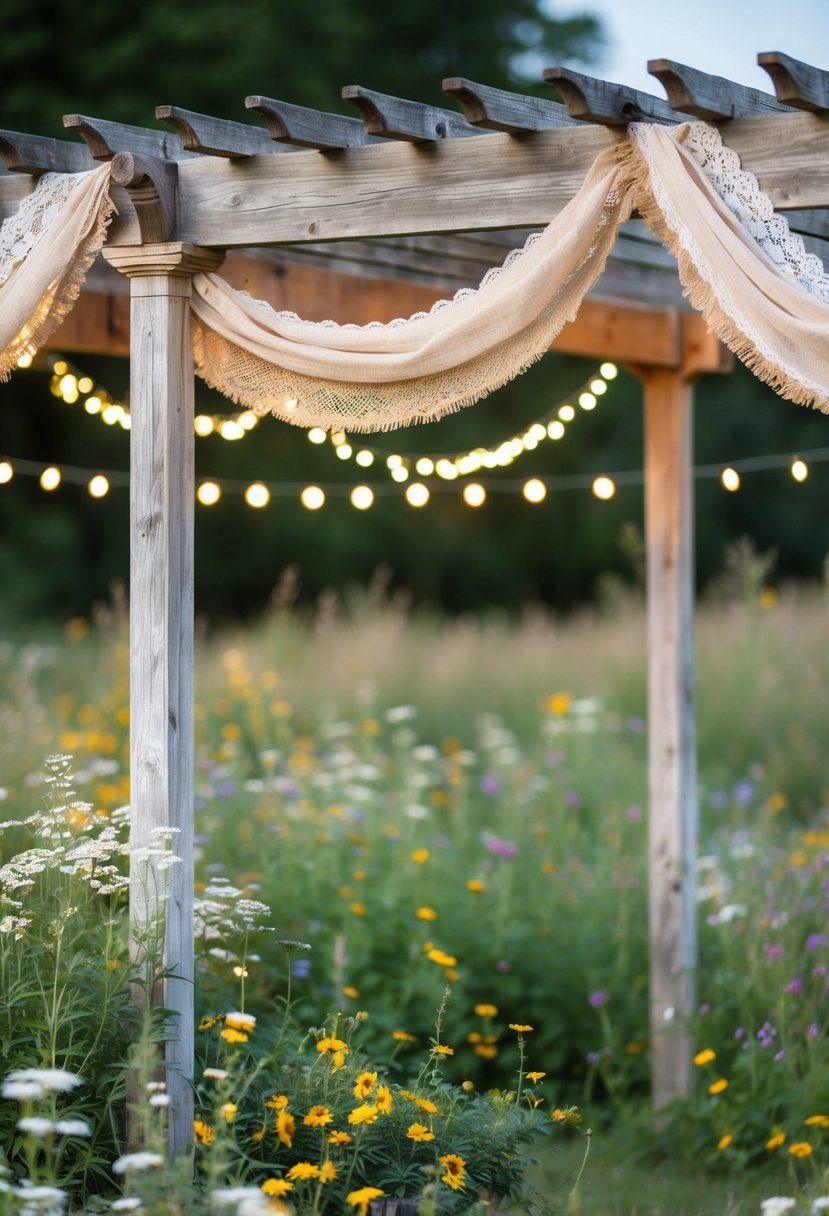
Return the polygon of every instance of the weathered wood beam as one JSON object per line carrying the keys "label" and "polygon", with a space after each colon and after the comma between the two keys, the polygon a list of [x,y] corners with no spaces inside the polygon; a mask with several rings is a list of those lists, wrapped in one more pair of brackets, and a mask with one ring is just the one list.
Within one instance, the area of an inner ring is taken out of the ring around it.
{"label": "weathered wood beam", "polygon": [[771,77],[778,101],[795,108],[816,111],[829,110],[829,71],[819,69],[780,52],[772,51],[757,54],[757,62]]}
{"label": "weathered wood beam", "polygon": [[576,120],[612,126],[625,126],[631,122],[647,121],[675,124],[683,119],[664,100],[625,86],[591,77],[564,67],[556,66],[544,69],[543,78],[561,93],[568,115]]}
{"label": "weathered wood beam", "polygon": [[136,217],[142,243],[162,243],[171,239],[175,220],[176,194],[176,163],[151,156],[134,155],[130,152],[119,152],[111,160],[111,176],[113,185],[126,189]]}
{"label": "weathered wood beam", "polygon": [[187,151],[232,159],[278,151],[267,132],[258,127],[205,115],[175,106],[161,105],[155,108],[156,119],[171,123],[182,145]]}
{"label": "weathered wood beam", "polygon": [[661,58],[647,61],[648,72],[660,80],[665,89],[669,104],[673,109],[685,112],[710,121],[724,120],[758,114],[786,112],[790,109],[772,95],[693,68],[669,59]]}
{"label": "weathered wood beam", "polygon": [[84,144],[61,141],[51,138],[0,130],[0,153],[6,169],[18,173],[38,175],[45,172],[60,172],[71,173],[84,171],[96,167]]}
{"label": "weathered wood beam", "polygon": [[[217,158],[196,157],[179,163],[177,237],[202,246],[233,247],[506,228],[545,226],[575,195],[596,155],[623,136],[603,126],[586,125],[530,133],[518,139],[502,132],[482,133],[475,139],[441,139],[425,148],[395,141],[351,149],[330,157],[303,150],[290,156],[256,156],[231,163]],[[754,173],[777,209],[794,210],[829,207],[829,116],[794,112],[730,120],[727,139],[747,171]],[[110,229],[110,244],[129,243],[130,224],[119,217]]]}
{"label": "weathered wood beam", "polygon": [[560,103],[541,98],[526,96],[475,83],[463,78],[445,78],[442,83],[443,91],[454,98],[460,106],[467,122],[478,127],[515,134],[570,126],[575,122]]}
{"label": "weathered wood beam", "polygon": [[119,152],[129,152],[168,159],[181,159],[192,154],[185,151],[177,137],[168,132],[152,130],[76,114],[63,115],[64,128],[78,132],[84,140],[93,159],[99,161],[109,161]]}
{"label": "weathered wood beam", "polygon": [[342,87],[342,97],[352,103],[360,114],[367,131],[370,135],[412,143],[426,142],[481,134],[480,130],[468,123],[455,112],[387,95],[354,84]]}
{"label": "weathered wood beam", "polygon": [[248,109],[252,109],[264,116],[270,138],[278,143],[289,143],[300,147],[325,151],[356,147],[373,141],[360,121],[351,117],[328,113],[257,95],[246,97],[245,104]]}

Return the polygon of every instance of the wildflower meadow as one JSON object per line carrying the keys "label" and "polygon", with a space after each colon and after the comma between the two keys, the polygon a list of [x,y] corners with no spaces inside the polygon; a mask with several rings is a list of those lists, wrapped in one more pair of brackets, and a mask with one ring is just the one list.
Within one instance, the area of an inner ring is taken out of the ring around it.
{"label": "wildflower meadow", "polygon": [[[532,614],[517,624],[497,617],[449,622],[370,593],[302,615],[277,599],[269,617],[243,630],[200,631],[196,676],[197,988],[195,1167],[164,1159],[166,1094],[156,1047],[167,1031],[152,943],[129,943],[127,908],[128,694],[125,614],[117,602],[96,616],[0,645],[0,1057],[0,1213],[22,1212],[367,1212],[393,1197],[414,1198],[426,1214],[511,1207],[519,1211],[723,1213],[818,1213],[827,1207],[829,1123],[829,767],[821,728],[829,664],[823,639],[827,600],[823,590],[778,595],[753,593],[702,608],[698,625],[701,824],[698,897],[700,942],[693,1099],[650,1118],[648,1030],[646,728],[643,613],[635,600],[563,622]],[[626,1132],[640,1171],[638,1207],[599,1182],[608,1151]],[[648,1177],[678,1178],[686,1168],[696,1183],[667,1210],[648,1200]],[[154,865],[175,865],[175,836],[158,839]]]}

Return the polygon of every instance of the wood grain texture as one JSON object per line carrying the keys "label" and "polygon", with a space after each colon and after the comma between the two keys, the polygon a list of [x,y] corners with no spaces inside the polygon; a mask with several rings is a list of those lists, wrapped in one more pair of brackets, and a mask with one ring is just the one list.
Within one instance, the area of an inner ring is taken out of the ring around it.
{"label": "wood grain texture", "polygon": [[[179,210],[175,238],[202,246],[229,247],[505,228],[543,226],[574,197],[596,155],[623,136],[603,127],[586,125],[529,133],[519,138],[500,132],[484,133],[473,139],[443,139],[427,144],[386,142],[324,154],[301,150],[289,157],[255,156],[237,162],[201,157],[178,163]],[[744,168],[755,174],[776,208],[788,210],[829,206],[829,115],[795,112],[729,120],[726,141],[739,154]],[[109,244],[129,243],[129,225],[114,221]]]}
{"label": "wood grain texture", "polygon": [[648,72],[660,80],[665,89],[669,104],[675,109],[709,121],[715,121],[766,113],[788,112],[789,107],[784,105],[774,96],[668,59],[655,59],[647,61]]}
{"label": "wood grain texture", "polygon": [[266,131],[252,125],[216,118],[174,106],[162,105],[155,108],[155,118],[172,124],[182,145],[186,150],[203,154],[230,158],[234,158],[279,151]]}
{"label": "wood grain texture", "polygon": [[82,144],[4,130],[0,130],[0,156],[7,171],[26,174],[39,174],[45,172],[58,172],[75,173],[94,168],[95,164],[85,146]]}
{"label": "wood grain texture", "polygon": [[356,147],[375,141],[359,120],[352,117],[328,113],[257,95],[246,97],[245,106],[260,113],[266,122],[270,139],[280,144],[290,144],[305,148],[328,151]]}
{"label": "wood grain texture", "polygon": [[644,389],[648,644],[649,844],[650,1003],[653,1107],[658,1111],[674,1099],[690,1096],[691,1042],[683,1021],[694,1012],[696,956],[696,897],[695,850],[697,808],[694,699],[692,486],[692,388],[683,374],[653,369],[642,375]]}
{"label": "wood grain texture", "polygon": [[473,82],[464,78],[453,77],[442,80],[443,91],[454,98],[461,107],[467,122],[479,127],[511,133],[519,133],[570,126],[577,121],[569,116],[564,106],[551,100],[518,94]]}
{"label": "wood grain texture", "polygon": [[781,52],[773,51],[758,54],[757,62],[769,74],[779,101],[796,108],[815,111],[829,110],[829,72],[805,63]]}
{"label": "wood grain texture", "polygon": [[63,115],[64,127],[78,132],[84,140],[93,159],[100,161],[111,160],[118,152],[130,152],[140,155],[174,160],[193,155],[185,151],[179,139],[170,132],[148,129],[77,114]]}
{"label": "wood grain texture", "polygon": [[342,97],[356,107],[369,134],[375,136],[415,143],[479,135],[481,130],[469,123],[459,113],[380,93],[357,85],[343,86]]}
{"label": "wood grain texture", "polygon": [[543,78],[561,93],[568,115],[580,121],[623,127],[633,121],[645,121],[675,124],[683,120],[665,100],[622,85],[591,77],[564,67],[557,66],[544,69]]}

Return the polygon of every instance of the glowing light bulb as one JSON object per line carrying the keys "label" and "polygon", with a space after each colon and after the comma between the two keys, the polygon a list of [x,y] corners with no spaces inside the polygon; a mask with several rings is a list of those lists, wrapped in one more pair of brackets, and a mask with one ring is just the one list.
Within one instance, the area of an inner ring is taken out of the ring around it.
{"label": "glowing light bulb", "polygon": [[531,451],[535,449],[538,445],[538,440],[534,435],[528,432],[524,435],[522,439],[524,450]]}
{"label": "glowing light bulb", "polygon": [[22,353],[17,360],[17,367],[20,369],[26,369],[31,366],[33,359],[33,355],[29,353]]}
{"label": "glowing light bulb", "polygon": [[219,425],[219,434],[224,440],[231,441],[238,441],[244,437],[245,431],[235,419],[226,419]]}
{"label": "glowing light bulb", "polygon": [[337,446],[346,442],[346,434],[340,431],[338,432],[332,432],[330,437],[333,445]]}
{"label": "glowing light bulb", "polygon": [[613,362],[603,362],[600,366],[599,370],[600,374],[604,379],[609,381],[615,379],[618,374],[618,368]]}
{"label": "glowing light bulb", "polygon": [[199,503],[205,506],[211,506],[217,504],[221,497],[221,488],[216,482],[207,480],[201,483],[196,490],[196,496]]}
{"label": "glowing light bulb", "polygon": [[206,415],[197,415],[194,419],[194,429],[196,434],[201,437],[205,437],[214,432],[214,423],[212,418]]}
{"label": "glowing light bulb", "polygon": [[429,502],[430,496],[430,491],[425,485],[419,482],[413,482],[406,487],[405,494],[405,498],[412,507],[419,508],[423,507]]}
{"label": "glowing light bulb", "polygon": [[84,394],[90,393],[94,387],[94,381],[85,375],[78,380],[77,387],[79,393]]}
{"label": "glowing light bulb", "polygon": [[351,458],[353,449],[348,443],[343,443],[335,448],[337,457],[342,460],[347,460]]}
{"label": "glowing light bulb", "polygon": [[111,403],[104,406],[101,415],[103,422],[110,426],[117,424],[120,420],[123,414],[123,409],[121,405],[116,403]]}
{"label": "glowing light bulb", "polygon": [[415,466],[416,472],[421,476],[431,476],[435,470],[435,463],[428,457],[422,457],[417,460]]}
{"label": "glowing light bulb", "polygon": [[463,499],[468,506],[477,508],[483,505],[486,499],[486,489],[479,483],[473,482],[465,485],[463,489]]}
{"label": "glowing light bulb", "polygon": [[386,462],[387,468],[391,471],[399,467],[403,464],[403,460],[401,456],[397,454],[392,454],[387,457]]}
{"label": "glowing light bulb", "polygon": [[604,476],[600,476],[595,479],[592,486],[592,491],[595,496],[601,500],[608,500],[612,498],[616,492],[616,488],[615,484],[611,478]]}
{"label": "glowing light bulb", "polygon": [[39,481],[42,489],[48,492],[54,491],[61,484],[61,472],[57,467],[51,466],[43,470],[40,476]]}
{"label": "glowing light bulb", "polygon": [[104,498],[110,489],[110,484],[107,478],[103,474],[99,474],[93,476],[89,481],[87,487],[89,495],[96,499]]}
{"label": "glowing light bulb", "polygon": [[536,478],[527,480],[522,489],[522,493],[525,499],[529,502],[535,504],[542,502],[547,497],[547,488],[543,481]]}
{"label": "glowing light bulb", "polygon": [[240,426],[246,431],[250,431],[258,425],[259,421],[259,417],[251,410],[247,410],[240,414],[237,420]]}
{"label": "glowing light bulb", "polygon": [[326,498],[324,491],[319,487],[315,485],[311,485],[304,488],[300,496],[300,500],[303,506],[309,510],[318,510],[324,505]]}
{"label": "glowing light bulb", "polygon": [[445,458],[440,458],[435,465],[435,471],[439,477],[445,480],[452,480],[456,479],[458,475],[458,471],[453,462]]}
{"label": "glowing light bulb", "polygon": [[549,423],[547,427],[547,434],[551,440],[559,440],[565,435],[565,427],[561,421],[556,420]]}
{"label": "glowing light bulb", "polygon": [[366,510],[370,508],[374,501],[374,493],[370,487],[366,485],[358,485],[351,490],[350,497],[351,504],[358,510]]}
{"label": "glowing light bulb", "polygon": [[119,420],[119,423],[122,429],[127,430],[131,430],[131,414],[124,412]]}
{"label": "glowing light bulb", "polygon": [[409,474],[409,469],[402,465],[391,470],[391,476],[394,481],[400,483],[408,480]]}
{"label": "glowing light bulb", "polygon": [[543,424],[536,422],[529,427],[527,434],[535,438],[539,442],[546,438],[546,429]]}
{"label": "glowing light bulb", "polygon": [[808,476],[808,467],[804,461],[799,458],[795,458],[792,463],[791,468],[791,476],[798,482],[804,482]]}
{"label": "glowing light bulb", "polygon": [[607,392],[608,386],[604,379],[596,379],[591,381],[589,388],[592,393],[597,396],[602,396]]}
{"label": "glowing light bulb", "polygon": [[59,384],[60,393],[65,397],[73,394],[77,397],[78,385],[78,381],[76,377],[69,372],[61,377]]}
{"label": "glowing light bulb", "polygon": [[307,437],[310,442],[317,445],[325,443],[327,438],[327,434],[325,430],[318,427],[309,429]]}
{"label": "glowing light bulb", "polygon": [[564,422],[571,422],[575,416],[575,409],[571,404],[565,403],[558,409],[558,417]]}
{"label": "glowing light bulb", "polygon": [[252,483],[246,489],[244,493],[244,498],[248,505],[256,509],[261,509],[268,505],[271,497],[270,492],[264,484],[260,483]]}
{"label": "glowing light bulb", "polygon": [[721,474],[721,483],[726,490],[730,492],[735,492],[739,489],[741,482],[738,472],[733,467],[726,467]]}
{"label": "glowing light bulb", "polygon": [[103,403],[99,397],[95,395],[88,397],[84,404],[84,409],[88,414],[93,415],[100,413],[103,407]]}
{"label": "glowing light bulb", "polygon": [[69,369],[68,365],[65,361],[60,360],[53,362],[52,369],[55,376],[60,377],[67,373]]}
{"label": "glowing light bulb", "polygon": [[593,410],[596,406],[597,402],[595,394],[592,392],[584,392],[579,395],[579,404],[582,409],[586,411]]}
{"label": "glowing light bulb", "polygon": [[13,474],[13,466],[7,461],[2,461],[0,464],[0,484],[5,484],[12,480]]}
{"label": "glowing light bulb", "polygon": [[371,466],[374,462],[374,455],[369,449],[362,449],[356,453],[355,459],[356,463],[362,467],[366,468]]}

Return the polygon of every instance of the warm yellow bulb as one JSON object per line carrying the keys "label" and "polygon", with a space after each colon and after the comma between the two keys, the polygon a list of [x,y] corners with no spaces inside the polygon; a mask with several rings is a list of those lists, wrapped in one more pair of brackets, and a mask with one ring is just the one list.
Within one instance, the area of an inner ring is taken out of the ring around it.
{"label": "warm yellow bulb", "polygon": [[792,477],[798,482],[804,482],[808,476],[808,467],[805,462],[798,458],[792,461],[791,470]]}
{"label": "warm yellow bulb", "polygon": [[362,467],[366,468],[371,466],[374,462],[374,455],[369,449],[362,449],[356,453],[355,459],[356,463]]}
{"label": "warm yellow bulb", "polygon": [[57,360],[52,364],[52,369],[55,376],[60,377],[69,371],[68,364],[62,360]]}
{"label": "warm yellow bulb", "polygon": [[536,422],[529,427],[527,434],[533,437],[539,442],[546,438],[546,429],[543,424]]}
{"label": "warm yellow bulb", "polygon": [[319,445],[325,443],[327,438],[327,434],[325,430],[315,426],[308,431],[308,438],[311,443]]}
{"label": "warm yellow bulb", "polygon": [[597,396],[602,396],[607,392],[608,386],[605,380],[601,379],[595,379],[591,381],[589,388],[592,393]]}
{"label": "warm yellow bulb", "polygon": [[586,411],[593,410],[596,406],[597,402],[596,395],[592,392],[584,392],[579,395],[579,404],[582,409]]}
{"label": "warm yellow bulb", "polygon": [[237,441],[242,439],[245,435],[245,431],[235,419],[226,419],[219,425],[219,433],[222,438],[228,441]]}
{"label": "warm yellow bulb", "polygon": [[309,510],[318,510],[324,505],[326,498],[324,491],[319,487],[315,485],[311,485],[304,488],[300,496],[300,500],[303,506]]}
{"label": "warm yellow bulb", "polygon": [[333,445],[337,446],[346,442],[347,438],[345,433],[341,431],[336,432],[332,432],[330,437]]}
{"label": "warm yellow bulb", "polygon": [[420,476],[431,476],[435,470],[435,465],[431,458],[427,457],[420,457],[415,464],[415,469]]}
{"label": "warm yellow bulb", "polygon": [[453,462],[445,458],[440,458],[435,465],[435,471],[439,477],[445,480],[453,480],[457,478],[458,474],[458,470]]}
{"label": "warm yellow bulb", "polygon": [[78,381],[77,386],[79,393],[84,394],[90,393],[94,387],[94,382],[89,376],[83,376]]}
{"label": "warm yellow bulb", "polygon": [[726,467],[721,474],[721,483],[725,489],[733,493],[739,489],[741,482],[738,472],[732,467]]}
{"label": "warm yellow bulb", "polygon": [[343,443],[336,447],[336,456],[342,460],[346,460],[351,458],[353,450],[351,446],[347,443]]}
{"label": "warm yellow bulb", "polygon": [[127,430],[131,430],[131,414],[124,412],[121,417],[119,421],[121,428]]}
{"label": "warm yellow bulb", "polygon": [[387,468],[391,471],[402,466],[403,460],[399,454],[392,454],[387,457],[386,462]]}
{"label": "warm yellow bulb", "polygon": [[54,490],[61,484],[61,475],[60,471],[57,467],[51,466],[43,470],[40,476],[39,481],[42,489],[49,492]]}
{"label": "warm yellow bulb", "polygon": [[486,499],[486,490],[480,483],[472,482],[465,485],[463,489],[463,498],[467,505],[471,507],[479,507],[483,505]]}
{"label": "warm yellow bulb", "polygon": [[612,380],[616,378],[618,374],[618,368],[613,362],[603,362],[600,366],[599,371],[601,376],[606,380]]}
{"label": "warm yellow bulb", "polygon": [[547,497],[547,488],[543,481],[536,478],[528,480],[524,485],[522,491],[524,498],[529,502],[535,504],[542,502]]}
{"label": "warm yellow bulb", "polygon": [[194,419],[194,429],[197,435],[201,437],[205,437],[211,434],[215,430],[213,420],[210,416],[204,415],[197,415]]}
{"label": "warm yellow bulb", "polygon": [[216,482],[207,480],[201,483],[196,490],[196,496],[199,503],[205,506],[211,506],[216,504],[221,498],[221,488]]}
{"label": "warm yellow bulb", "polygon": [[370,508],[374,501],[374,494],[370,487],[366,485],[358,485],[352,489],[350,496],[351,503],[357,510],[366,510]]}
{"label": "warm yellow bulb", "polygon": [[572,421],[575,416],[575,408],[569,403],[565,403],[558,409],[558,416],[561,421],[566,422]]}
{"label": "warm yellow bulb", "polygon": [[69,372],[60,378],[59,385],[60,392],[65,396],[75,394],[76,396],[78,389],[78,381],[76,377]]}
{"label": "warm yellow bulb", "polygon": [[555,440],[561,439],[565,433],[565,427],[561,421],[556,420],[549,423],[547,427],[547,433],[550,439]]}
{"label": "warm yellow bulb", "polygon": [[103,408],[101,416],[105,424],[112,426],[118,423],[122,417],[124,412],[122,406],[117,403],[110,403]]}
{"label": "warm yellow bulb", "polygon": [[89,481],[87,487],[90,496],[97,499],[103,498],[108,492],[110,488],[110,484],[107,478],[103,474],[99,474],[92,477]]}
{"label": "warm yellow bulb", "polygon": [[399,483],[408,480],[409,474],[409,469],[402,465],[391,470],[391,476],[394,481]]}
{"label": "warm yellow bulb", "polygon": [[237,420],[240,426],[246,431],[250,431],[258,425],[259,421],[259,417],[251,410],[247,410],[238,416]]}
{"label": "warm yellow bulb", "polygon": [[251,483],[244,492],[244,498],[248,505],[256,509],[261,509],[268,505],[271,497],[270,492],[264,484],[260,483]]}
{"label": "warm yellow bulb", "polygon": [[13,474],[13,466],[7,461],[0,461],[0,484],[5,484],[12,480]]}
{"label": "warm yellow bulb", "polygon": [[538,441],[536,437],[528,431],[522,438],[524,450],[531,451],[535,449],[538,445]]}
{"label": "warm yellow bulb", "polygon": [[430,496],[430,491],[425,485],[419,482],[413,482],[406,487],[405,494],[406,499],[411,506],[416,508],[420,508],[424,506],[429,502]]}
{"label": "warm yellow bulb", "polygon": [[33,355],[29,353],[22,353],[17,360],[17,367],[20,369],[26,369],[31,366],[33,359]]}
{"label": "warm yellow bulb", "polygon": [[84,404],[85,411],[91,415],[99,414],[104,406],[99,396],[92,396],[88,397]]}
{"label": "warm yellow bulb", "polygon": [[602,500],[608,500],[612,498],[616,492],[616,488],[615,484],[611,478],[604,476],[600,476],[595,479],[592,486],[592,491],[595,496]]}

